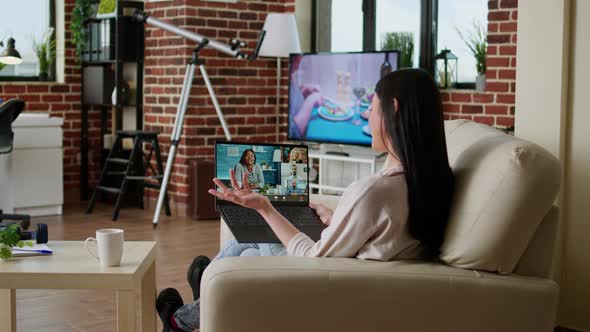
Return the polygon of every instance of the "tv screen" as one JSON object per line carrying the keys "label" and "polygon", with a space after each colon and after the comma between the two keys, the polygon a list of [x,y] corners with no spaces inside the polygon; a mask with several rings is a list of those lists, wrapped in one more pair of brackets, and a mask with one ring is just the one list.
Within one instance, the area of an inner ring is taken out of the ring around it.
{"label": "tv screen", "polygon": [[397,51],[384,51],[380,52],[293,54],[290,56],[289,73],[289,139],[296,140],[358,145],[371,145],[371,134],[368,122],[368,111],[374,92],[374,87],[382,75],[397,69],[399,56]]}

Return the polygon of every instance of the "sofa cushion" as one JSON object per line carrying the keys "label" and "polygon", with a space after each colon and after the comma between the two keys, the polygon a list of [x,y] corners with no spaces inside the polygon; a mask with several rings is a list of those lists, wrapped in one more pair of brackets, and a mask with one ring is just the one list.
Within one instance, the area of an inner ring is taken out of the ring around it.
{"label": "sofa cushion", "polygon": [[441,259],[452,266],[496,272],[504,274],[512,273],[532,238],[540,222],[550,209],[559,189],[560,179],[560,169],[558,160],[538,145],[503,133],[491,127],[466,120],[445,121],[445,127],[449,159],[456,178],[454,198],[444,242],[441,248]]}

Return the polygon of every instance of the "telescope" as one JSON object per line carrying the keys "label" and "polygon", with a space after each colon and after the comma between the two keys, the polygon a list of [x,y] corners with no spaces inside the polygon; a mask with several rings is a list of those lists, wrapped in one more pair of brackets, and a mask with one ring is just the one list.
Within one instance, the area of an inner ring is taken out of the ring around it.
{"label": "telescope", "polygon": [[136,10],[132,17],[139,23],[151,25],[175,34],[197,43],[196,47],[192,50],[192,57],[187,66],[182,89],[177,108],[176,116],[170,143],[170,148],[154,215],[153,220],[153,227],[157,226],[160,214],[177,149],[179,143],[181,138],[183,125],[193,80],[196,68],[198,66],[221,124],[227,141],[231,141],[231,135],[207,73],[204,60],[199,58],[199,51],[206,47],[210,47],[222,53],[239,59],[250,60],[256,59],[265,34],[263,29],[260,35],[254,53],[249,56],[239,50],[242,47],[246,47],[246,43],[237,39],[231,39],[228,45],[205,37],[197,33],[186,30],[173,25],[151,17],[146,13],[140,10]]}

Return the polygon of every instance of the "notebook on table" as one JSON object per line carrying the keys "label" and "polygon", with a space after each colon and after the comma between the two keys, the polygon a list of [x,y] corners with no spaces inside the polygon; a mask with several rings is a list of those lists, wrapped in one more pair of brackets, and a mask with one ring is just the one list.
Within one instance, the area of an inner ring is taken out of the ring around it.
{"label": "notebook on table", "polygon": [[17,247],[13,247],[13,257],[39,256],[42,255],[51,255],[53,252],[47,244],[39,244],[35,243],[32,247],[28,246],[25,245],[25,246],[21,248]]}

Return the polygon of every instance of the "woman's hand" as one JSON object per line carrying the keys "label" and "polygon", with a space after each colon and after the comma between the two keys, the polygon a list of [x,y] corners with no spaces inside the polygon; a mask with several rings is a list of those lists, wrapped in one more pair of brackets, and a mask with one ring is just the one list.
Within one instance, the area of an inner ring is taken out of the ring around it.
{"label": "woman's hand", "polygon": [[[248,182],[248,188],[251,189],[258,189],[261,187],[257,184],[251,183]],[[245,175],[248,176],[253,172],[246,170]],[[230,170],[230,178],[231,176],[231,168]],[[234,173],[234,177],[235,179],[235,175]],[[237,187],[239,187],[238,185]]]}
{"label": "woman's hand", "polygon": [[318,92],[312,92],[306,99],[306,101],[308,101],[315,107],[322,105],[324,101],[322,95]]}
{"label": "woman's hand", "polygon": [[305,85],[301,86],[301,92],[305,100],[305,98],[306,98],[313,93],[318,92],[316,93],[321,93],[320,86],[316,84],[303,84]]}
{"label": "woman's hand", "polygon": [[331,209],[324,205],[320,203],[320,204],[309,203],[309,205],[316,213],[320,218],[323,223],[327,226],[331,225],[330,224],[333,213]]}
{"label": "woman's hand", "polygon": [[260,210],[266,209],[271,205],[268,199],[264,196],[251,190],[247,178],[247,174],[243,174],[242,184],[244,185],[240,188],[235,177],[235,172],[232,168],[230,171],[230,177],[233,191],[226,186],[218,179],[214,177],[213,181],[217,186],[223,190],[223,192],[211,189],[207,192],[219,198],[245,207]]}

